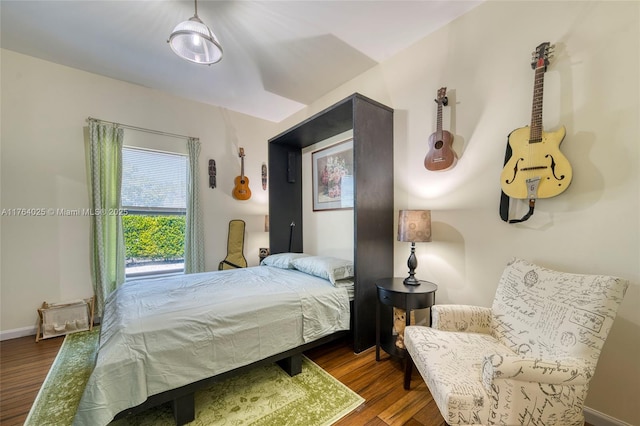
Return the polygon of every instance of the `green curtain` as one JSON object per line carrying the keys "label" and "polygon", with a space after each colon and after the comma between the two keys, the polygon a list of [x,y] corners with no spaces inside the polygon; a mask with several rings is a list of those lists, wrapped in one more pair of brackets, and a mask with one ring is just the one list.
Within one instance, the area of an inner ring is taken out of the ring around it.
{"label": "green curtain", "polygon": [[94,289],[96,300],[96,315],[100,316],[107,296],[123,283],[125,278],[125,251],[122,218],[119,212],[121,208],[122,164],[123,129],[111,124],[102,124],[90,119],[89,126],[89,147],[88,151],[90,170],[90,197],[92,211],[91,220],[92,269]]}
{"label": "green curtain", "polygon": [[187,204],[185,234],[185,257],[184,273],[192,273],[203,272],[205,268],[204,255],[204,247],[202,219],[200,204],[198,170],[198,159],[200,151],[200,143],[198,139],[194,138],[188,138],[187,145],[189,158],[187,170]]}

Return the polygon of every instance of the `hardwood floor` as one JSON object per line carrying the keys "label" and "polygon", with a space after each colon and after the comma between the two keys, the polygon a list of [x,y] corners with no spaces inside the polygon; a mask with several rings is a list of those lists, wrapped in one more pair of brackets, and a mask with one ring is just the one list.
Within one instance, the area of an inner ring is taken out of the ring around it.
{"label": "hardwood floor", "polygon": [[[415,369],[410,392],[403,389],[403,367],[401,362],[392,359],[383,353],[381,362],[375,362],[375,347],[356,355],[346,340],[339,340],[308,351],[306,355],[325,370],[367,400],[357,409],[336,423],[339,426],[383,426],[387,425],[426,426],[446,426],[424,382]],[[36,344],[33,337],[24,337],[0,342],[0,424],[4,426],[22,425],[56,355],[64,338],[45,339]]]}
{"label": "hardwood floor", "polygon": [[48,339],[35,343],[34,336],[0,341],[0,425],[5,426],[22,425],[58,351],[63,341],[62,337]]}
{"label": "hardwood floor", "polygon": [[372,426],[398,425],[417,426],[446,426],[423,380],[414,369],[411,390],[407,391],[403,389],[404,367],[400,361],[392,359],[382,351],[380,362],[375,361],[375,348],[371,348],[359,354],[354,354],[351,346],[344,341],[337,341],[307,352],[306,355],[325,370],[367,400],[356,410],[335,424],[339,426],[355,425]]}
{"label": "hardwood floor", "polygon": [[[308,357],[366,399],[365,403],[348,416],[339,421],[336,425],[358,425],[381,426],[385,425],[434,426],[446,425],[439,413],[424,383],[419,376],[414,376],[412,390],[407,392],[403,388],[403,368],[400,362],[392,360],[385,356],[380,362],[375,362],[375,348],[356,355],[346,341],[342,340],[328,344],[305,353]],[[22,425],[56,355],[64,338],[45,339],[35,344],[33,337],[25,337],[0,342],[0,422],[3,426]]]}

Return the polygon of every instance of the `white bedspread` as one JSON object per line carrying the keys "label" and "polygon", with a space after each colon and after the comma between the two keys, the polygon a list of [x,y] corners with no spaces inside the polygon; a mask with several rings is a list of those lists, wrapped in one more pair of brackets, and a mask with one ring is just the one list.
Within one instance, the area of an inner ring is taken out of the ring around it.
{"label": "white bedspread", "polygon": [[102,322],[100,345],[95,368],[87,384],[74,421],[74,425],[107,425],[117,413],[144,402],[149,396],[185,385],[268,357],[349,327],[349,300],[346,288],[336,288],[328,281],[296,271],[264,266],[129,282],[123,285],[107,299]]}

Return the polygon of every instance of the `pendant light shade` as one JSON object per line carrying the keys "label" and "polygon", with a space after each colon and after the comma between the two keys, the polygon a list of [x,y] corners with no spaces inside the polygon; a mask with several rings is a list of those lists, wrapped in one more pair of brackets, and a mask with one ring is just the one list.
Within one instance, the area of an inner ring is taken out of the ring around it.
{"label": "pendant light shade", "polygon": [[195,2],[195,15],[188,20],[180,23],[176,26],[170,36],[168,41],[173,51],[179,56],[191,62],[210,65],[219,62],[222,58],[222,48],[216,37],[212,32],[199,18],[197,14],[197,0]]}

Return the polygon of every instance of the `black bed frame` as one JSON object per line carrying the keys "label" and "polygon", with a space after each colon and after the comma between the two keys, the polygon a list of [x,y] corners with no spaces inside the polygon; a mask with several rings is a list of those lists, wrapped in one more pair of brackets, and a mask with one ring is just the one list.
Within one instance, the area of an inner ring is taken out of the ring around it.
{"label": "black bed frame", "polygon": [[207,387],[255,367],[276,363],[291,376],[298,374],[302,371],[302,356],[303,352],[337,339],[349,336],[351,331],[344,330],[321,338],[317,340],[238,368],[195,382],[148,397],[146,401],[139,405],[122,411],[115,416],[114,420],[140,413],[149,409],[168,402],[172,402],[172,407],[175,423],[179,426],[195,420],[195,401],[194,396],[196,391]]}
{"label": "black bed frame", "polygon": [[[355,352],[359,353],[375,344],[375,318],[376,294],[375,279],[393,276],[394,205],[393,184],[393,109],[357,93],[355,93],[269,140],[269,176],[270,248],[272,254],[284,252],[302,252],[302,149],[348,130],[353,129],[355,175],[354,192],[354,238],[355,298],[351,304],[351,325],[349,331],[342,331],[242,367],[152,396],[140,405],[125,410],[116,415],[115,419],[138,413],[161,404],[172,402],[176,424],[181,425],[193,420],[195,415],[194,398],[195,391],[254,367],[276,362],[292,376],[301,372],[302,352],[345,336],[349,336]],[[390,309],[383,321],[393,321]],[[296,234],[292,234],[291,224],[296,226]]]}

